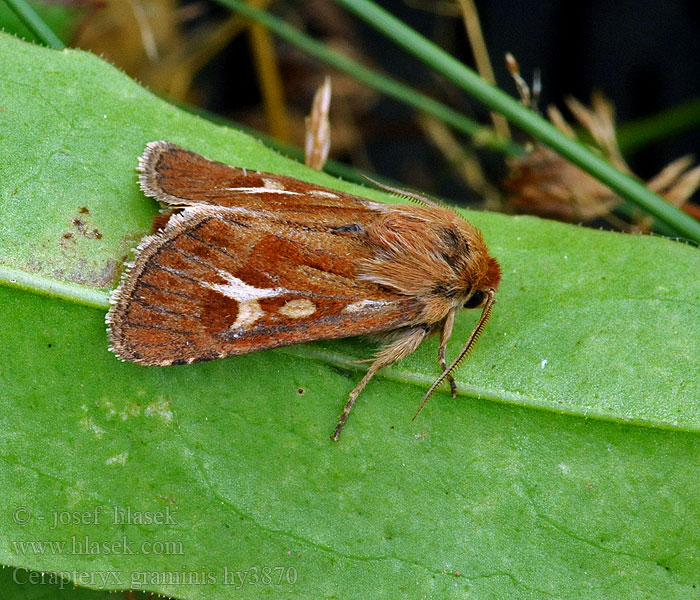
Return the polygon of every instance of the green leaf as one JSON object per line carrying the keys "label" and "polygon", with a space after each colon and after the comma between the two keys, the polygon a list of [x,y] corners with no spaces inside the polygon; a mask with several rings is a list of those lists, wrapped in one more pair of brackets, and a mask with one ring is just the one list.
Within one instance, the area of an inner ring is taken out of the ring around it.
{"label": "green leaf", "polygon": [[[147,230],[158,207],[137,190],[134,166],[147,141],[165,138],[231,164],[286,174],[356,192],[361,188],[333,180],[273,153],[244,134],[207,123],[160,101],[96,57],[77,51],[48,51],[0,34],[0,154],[3,158],[0,182],[0,414],[0,557],[11,598],[42,597],[25,583],[12,581],[13,567],[64,574],[82,587],[149,590],[179,598],[590,598],[691,597],[700,585],[698,467],[700,324],[699,251],[664,239],[603,233],[536,219],[469,213],[505,269],[493,319],[458,376],[459,398],[437,393],[416,421],[410,419],[423,391],[438,373],[435,339],[373,381],[360,398],[338,444],[328,439],[340,410],[360,373],[352,360],[372,351],[365,341],[351,340],[305,345],[185,367],[147,368],[118,362],[107,350],[102,308],[130,250]],[[459,316],[449,353],[453,356],[474,323],[474,313]]]}

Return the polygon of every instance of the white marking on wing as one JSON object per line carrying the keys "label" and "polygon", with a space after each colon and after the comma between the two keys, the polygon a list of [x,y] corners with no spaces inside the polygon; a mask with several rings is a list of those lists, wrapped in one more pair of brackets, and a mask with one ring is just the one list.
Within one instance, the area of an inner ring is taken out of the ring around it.
{"label": "white marking on wing", "polygon": [[337,194],[323,190],[310,190],[308,193],[313,196],[319,197],[332,198],[336,199],[339,197]]}
{"label": "white marking on wing", "polygon": [[264,312],[261,308],[257,300],[251,299],[239,303],[237,318],[230,328],[231,330],[240,329],[245,329],[254,324],[259,319],[264,316]]}
{"label": "white marking on wing", "polygon": [[240,279],[223,270],[217,270],[219,276],[226,280],[227,284],[214,284],[207,282],[199,282],[202,286],[220,293],[238,302],[238,311],[236,319],[229,329],[234,330],[243,330],[251,326],[265,314],[258,302],[259,299],[275,297],[290,291],[284,288],[258,288],[249,285]]}
{"label": "white marking on wing", "polygon": [[307,299],[297,299],[286,302],[278,311],[283,315],[292,318],[303,318],[311,315],[316,311],[316,307],[314,303]]}
{"label": "white marking on wing", "polygon": [[249,285],[240,279],[225,271],[221,270],[217,270],[218,274],[227,281],[227,284],[214,284],[204,281],[199,283],[204,287],[218,292],[241,303],[251,300],[257,300],[263,298],[269,298],[278,296],[285,293],[289,293],[289,290],[282,288],[258,288]]}
{"label": "white marking on wing", "polygon": [[284,185],[279,181],[274,179],[268,178],[263,177],[262,179],[264,187],[268,189],[277,190],[285,190]]}
{"label": "white marking on wing", "polygon": [[393,302],[386,301],[370,300],[366,299],[352,303],[347,306],[343,309],[343,312],[348,312],[352,313],[367,309],[374,310],[386,306],[393,304]]}
{"label": "white marking on wing", "polygon": [[223,188],[224,191],[232,191],[240,193],[249,194],[275,194],[298,195],[304,195],[299,192],[289,190],[266,188],[268,187],[231,187],[229,188]]}

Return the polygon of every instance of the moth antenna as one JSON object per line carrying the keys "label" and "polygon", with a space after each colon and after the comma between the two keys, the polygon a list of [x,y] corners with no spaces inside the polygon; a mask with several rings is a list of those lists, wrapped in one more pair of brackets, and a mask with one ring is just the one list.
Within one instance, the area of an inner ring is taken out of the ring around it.
{"label": "moth antenna", "polygon": [[440,202],[412,191],[394,187],[380,182],[371,178],[363,173],[362,177],[381,189],[390,193],[413,200],[423,205],[441,208],[448,208],[450,207]]}
{"label": "moth antenna", "polygon": [[483,309],[480,319],[472,331],[465,345],[461,351],[446,370],[436,379],[424,396],[416,412],[413,417],[413,421],[417,417],[435,390],[459,365],[466,357],[471,350],[487,323],[491,315],[495,294],[495,290],[488,290],[486,293],[488,297]]}

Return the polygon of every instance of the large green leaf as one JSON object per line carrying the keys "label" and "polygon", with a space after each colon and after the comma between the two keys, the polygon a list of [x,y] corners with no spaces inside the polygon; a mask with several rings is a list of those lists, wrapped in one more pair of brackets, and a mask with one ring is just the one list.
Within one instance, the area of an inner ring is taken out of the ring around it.
{"label": "large green leaf", "polygon": [[[0,157],[0,279],[0,340],[4,355],[0,368],[0,563],[64,575],[84,587],[118,589],[143,588],[181,598],[392,598],[396,597],[473,598],[688,598],[700,584],[698,458],[700,255],[696,249],[662,239],[603,233],[534,219],[470,213],[505,270],[494,318],[458,376],[459,398],[438,393],[415,422],[409,420],[424,389],[438,372],[434,339],[375,380],[361,396],[338,445],[327,437],[359,372],[352,360],[371,352],[366,343],[354,340],[305,345],[187,367],[147,368],[118,362],[108,351],[103,321],[106,299],[131,248],[148,229],[157,206],[138,191],[133,167],[147,140],[168,139],[225,162],[287,174],[357,192],[358,188],[310,171],[270,151],[243,134],[199,120],[155,98],[109,65],[84,52],[42,50],[0,35]],[[474,313],[459,317],[450,351],[453,355],[474,323]],[[27,581],[6,576],[9,598],[32,598]],[[164,519],[159,525],[136,522],[145,515]]]}

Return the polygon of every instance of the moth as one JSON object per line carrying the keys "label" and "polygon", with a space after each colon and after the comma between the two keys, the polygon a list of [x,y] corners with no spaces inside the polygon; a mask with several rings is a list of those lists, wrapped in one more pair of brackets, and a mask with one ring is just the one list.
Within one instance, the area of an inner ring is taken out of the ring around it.
{"label": "moth", "polygon": [[[443,371],[424,396],[416,416],[435,389],[446,379],[456,395],[452,372],[468,354],[490,317],[501,274],[498,262],[490,255],[479,230],[450,210],[420,196],[381,186],[417,200],[413,205],[387,205],[288,177],[231,167],[164,141],[150,142],[139,160],[141,190],[161,203],[165,213],[155,216],[154,233],[143,238],[114,293],[106,319],[112,351],[122,360],[153,366],[183,365],[305,342],[371,334],[383,342],[365,375],[350,393],[331,439],[337,440],[357,397],[379,370],[411,354],[426,337],[440,333],[438,361]],[[482,308],[481,316],[461,351],[448,366],[445,353],[458,310]]]}

